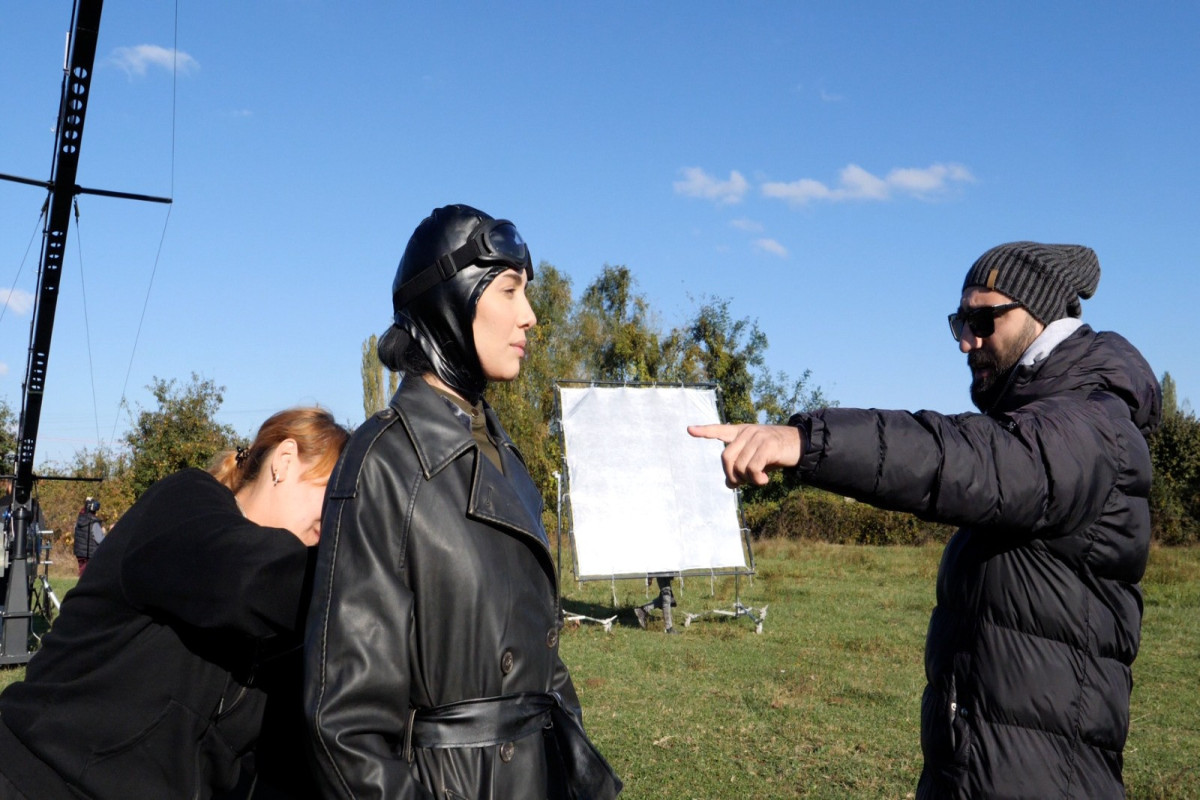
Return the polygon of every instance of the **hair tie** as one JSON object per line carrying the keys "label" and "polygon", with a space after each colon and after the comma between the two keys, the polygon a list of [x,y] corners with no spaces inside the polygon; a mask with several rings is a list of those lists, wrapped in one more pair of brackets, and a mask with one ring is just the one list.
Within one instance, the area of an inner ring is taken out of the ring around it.
{"label": "hair tie", "polygon": [[237,467],[241,468],[249,455],[249,449],[244,447],[239,446],[236,450],[236,454],[235,458]]}

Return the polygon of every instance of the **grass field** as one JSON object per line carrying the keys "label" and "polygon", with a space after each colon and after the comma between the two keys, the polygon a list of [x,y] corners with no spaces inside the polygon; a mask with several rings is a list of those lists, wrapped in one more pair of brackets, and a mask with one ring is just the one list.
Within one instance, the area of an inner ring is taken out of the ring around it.
{"label": "grass field", "polygon": [[[732,606],[733,579],[719,579],[712,596],[710,580],[690,578],[676,590],[678,636],[662,636],[661,621],[644,631],[637,627],[631,608],[651,598],[640,581],[617,581],[614,612],[611,583],[564,583],[566,610],[595,617],[620,616],[609,632],[591,622],[566,630],[561,647],[583,701],[586,728],[626,783],[627,800],[712,800],[716,798],[911,798],[921,766],[918,710],[923,685],[923,645],[941,547],[879,548],[773,541],[756,545],[758,576],[740,583],[741,601],[752,608],[769,608],[761,635],[749,619],[706,616],[683,628],[684,613]],[[1200,549],[1155,549],[1144,585],[1146,605],[1141,652],[1135,666],[1131,733],[1126,750],[1126,784],[1130,800],[1200,798]],[[0,670],[0,686],[20,678],[24,669]],[[61,576],[53,581],[61,598],[75,579]]]}
{"label": "grass field", "polygon": [[[738,798],[911,798],[920,769],[919,700],[923,685],[923,647],[941,547],[907,548],[844,547],[810,543],[762,542],[756,548],[758,575],[751,587],[742,582],[741,599],[749,607],[769,606],[761,636],[748,619],[701,619],[675,637],[639,630],[630,608],[649,599],[640,581],[617,582],[619,617],[610,634],[589,622],[563,638],[562,651],[582,697],[588,730],[625,781],[628,800]],[[1145,584],[1146,606],[1141,654],[1135,665],[1131,734],[1126,750],[1126,781],[1129,798],[1200,798],[1200,700],[1197,696],[1200,652],[1200,550],[1155,549]],[[718,581],[716,598],[709,596],[709,581],[690,579],[678,595],[677,628],[683,612],[730,605],[733,581]],[[599,617],[613,614],[611,584],[567,584],[567,609]]]}

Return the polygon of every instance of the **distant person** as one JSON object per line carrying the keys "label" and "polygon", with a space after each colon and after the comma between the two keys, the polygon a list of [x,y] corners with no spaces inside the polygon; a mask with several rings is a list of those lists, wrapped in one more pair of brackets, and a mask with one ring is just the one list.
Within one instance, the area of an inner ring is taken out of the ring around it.
{"label": "distant person", "polygon": [[971,370],[971,395],[980,415],[836,408],[792,417],[788,426],[720,425],[689,427],[692,435],[726,442],[722,460],[728,485],[765,484],[768,471],[787,468],[806,483],[888,508],[962,526],[945,547],[937,580],[937,602],[928,630],[921,736],[925,762],[917,798],[1123,798],[1123,751],[1129,727],[1131,667],[1138,650],[1142,609],[1141,581],[1149,552],[1151,462],[1146,438],[1160,422],[1161,392],[1150,366],[1130,343],[1114,332],[1097,332],[1080,321],[1081,300],[1093,296],[1101,273],[1096,253],[1084,246],[1012,242],[986,251],[968,271],[950,329]]}
{"label": "distant person", "polygon": [[241,798],[256,779],[276,793],[257,793],[252,797],[314,797],[304,766],[300,695],[300,637],[326,482],[349,434],[324,409],[300,408],[281,412],[266,420],[250,447],[222,454],[209,472],[191,468],[156,481],[122,516],[62,604],[61,613],[28,664],[25,680],[10,685],[0,696],[0,800]]}
{"label": "distant person", "polygon": [[87,564],[105,537],[106,531],[100,519],[97,515],[100,509],[100,501],[88,496],[77,518],[74,533],[74,552],[78,565],[78,575],[82,576]]}
{"label": "distant person", "polygon": [[[634,609],[635,616],[641,629],[646,629],[649,618],[654,609],[660,609],[662,613],[664,622],[664,633],[675,634],[679,632],[674,628],[672,610],[677,604],[674,598],[672,584],[673,579],[669,576],[659,576],[655,579],[660,593],[653,600]],[[649,585],[649,577],[646,584]]]}
{"label": "distant person", "polygon": [[357,428],[330,486],[306,641],[306,709],[323,797],[350,800],[429,798],[464,800],[534,800],[615,797],[622,785],[582,731],[577,693],[559,654],[561,618],[557,577],[542,519],[542,500],[519,452],[483,396],[488,383],[516,379],[537,319],[525,293],[534,268],[527,247],[514,225],[462,204],[437,208],[416,227],[399,262],[391,292],[394,323],[379,342],[382,365],[404,374],[398,390],[387,407]]}

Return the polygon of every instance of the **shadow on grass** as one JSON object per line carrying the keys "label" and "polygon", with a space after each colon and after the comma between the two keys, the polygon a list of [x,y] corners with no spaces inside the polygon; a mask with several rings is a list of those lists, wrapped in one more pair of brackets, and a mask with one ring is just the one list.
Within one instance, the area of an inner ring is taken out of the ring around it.
{"label": "shadow on grass", "polygon": [[564,612],[569,615],[579,615],[595,619],[607,619],[615,614],[618,618],[613,624],[625,627],[639,627],[632,608],[615,608],[609,604],[603,604],[565,598],[562,603]]}

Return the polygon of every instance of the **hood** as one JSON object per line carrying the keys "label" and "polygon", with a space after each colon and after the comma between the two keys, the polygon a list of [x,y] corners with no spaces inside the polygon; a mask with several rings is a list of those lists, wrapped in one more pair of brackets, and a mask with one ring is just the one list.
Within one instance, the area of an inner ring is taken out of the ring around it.
{"label": "hood", "polygon": [[1158,427],[1161,417],[1161,388],[1149,364],[1135,347],[1121,335],[1113,332],[1097,332],[1084,324],[1053,350],[1045,360],[1031,366],[1021,366],[1016,369],[1007,390],[990,413],[994,415],[1006,413],[1038,399],[1059,394],[1107,391],[1121,398],[1129,408],[1131,418],[1145,437]]}

